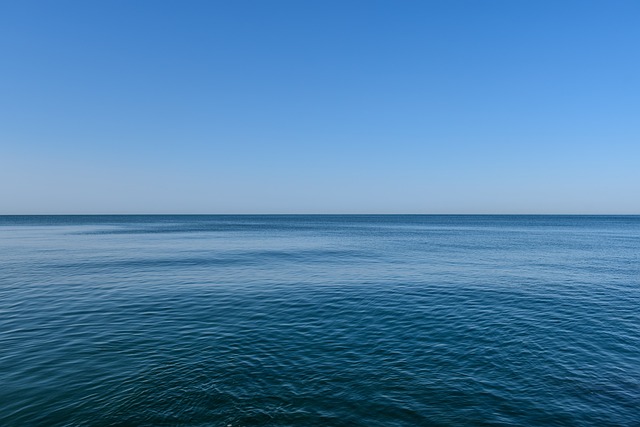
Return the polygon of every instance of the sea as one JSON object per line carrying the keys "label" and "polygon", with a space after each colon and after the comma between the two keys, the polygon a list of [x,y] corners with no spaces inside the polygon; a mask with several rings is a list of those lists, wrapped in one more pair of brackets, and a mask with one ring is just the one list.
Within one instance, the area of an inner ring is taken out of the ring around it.
{"label": "sea", "polygon": [[0,216],[0,426],[399,426],[640,426],[640,216],[412,215],[137,215],[131,216]]}

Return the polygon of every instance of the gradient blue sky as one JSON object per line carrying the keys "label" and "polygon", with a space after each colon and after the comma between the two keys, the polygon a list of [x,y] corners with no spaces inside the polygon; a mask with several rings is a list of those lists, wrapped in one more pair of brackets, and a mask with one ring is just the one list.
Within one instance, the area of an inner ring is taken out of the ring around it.
{"label": "gradient blue sky", "polygon": [[257,1],[87,1],[42,1],[17,0],[0,2],[0,214],[36,213],[640,213],[640,1],[455,1]]}

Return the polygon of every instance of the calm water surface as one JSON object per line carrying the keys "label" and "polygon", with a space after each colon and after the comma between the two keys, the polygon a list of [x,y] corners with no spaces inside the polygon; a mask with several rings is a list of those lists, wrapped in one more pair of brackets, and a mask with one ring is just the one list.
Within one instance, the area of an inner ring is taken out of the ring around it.
{"label": "calm water surface", "polygon": [[640,217],[516,216],[47,216],[41,217],[0,217],[0,426],[123,426],[128,425],[249,426],[640,426]]}

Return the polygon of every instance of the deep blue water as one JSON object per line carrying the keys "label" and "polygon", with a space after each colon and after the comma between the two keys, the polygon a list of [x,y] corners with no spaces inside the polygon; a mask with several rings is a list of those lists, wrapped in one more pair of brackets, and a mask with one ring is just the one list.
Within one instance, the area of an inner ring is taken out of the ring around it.
{"label": "deep blue water", "polygon": [[0,426],[96,426],[119,425],[254,426],[640,426],[640,217],[534,216],[67,216],[11,217],[0,217]]}

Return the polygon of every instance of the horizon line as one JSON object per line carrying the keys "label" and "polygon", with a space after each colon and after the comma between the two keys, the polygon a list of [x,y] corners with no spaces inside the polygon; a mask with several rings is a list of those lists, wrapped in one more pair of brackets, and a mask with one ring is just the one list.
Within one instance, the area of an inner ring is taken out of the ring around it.
{"label": "horizon line", "polygon": [[19,216],[640,216],[640,213],[348,213],[319,213],[315,212],[309,213],[250,213],[243,212],[239,213],[12,213],[0,214],[0,217]]}

